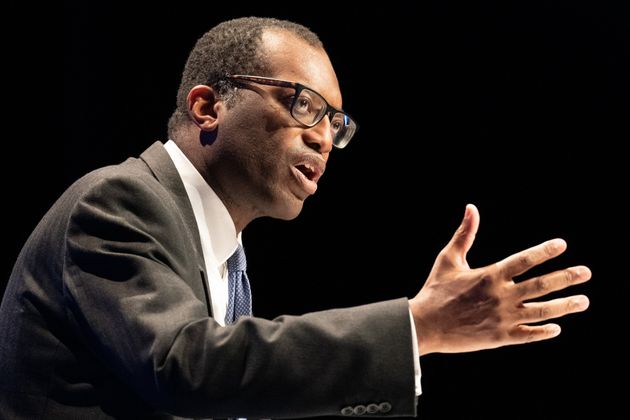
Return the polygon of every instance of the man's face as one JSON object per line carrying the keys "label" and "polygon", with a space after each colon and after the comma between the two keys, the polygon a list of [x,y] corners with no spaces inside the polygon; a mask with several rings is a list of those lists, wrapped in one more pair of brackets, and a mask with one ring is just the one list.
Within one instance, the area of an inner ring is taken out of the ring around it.
{"label": "man's face", "polygon": [[[309,128],[302,125],[291,116],[290,107],[295,89],[270,86],[247,82],[244,87],[239,88],[239,98],[232,108],[219,115],[217,139],[221,146],[222,168],[229,174],[230,194],[239,205],[252,206],[246,210],[258,216],[269,216],[282,219],[293,219],[300,213],[305,199],[316,192],[317,181],[323,172],[332,147],[329,118],[325,117],[318,125]],[[271,65],[272,74],[260,75],[302,84],[320,93],[333,107],[341,109],[341,95],[335,73],[326,53],[322,50],[311,46],[291,33],[283,31],[268,31],[263,34],[261,49]]]}

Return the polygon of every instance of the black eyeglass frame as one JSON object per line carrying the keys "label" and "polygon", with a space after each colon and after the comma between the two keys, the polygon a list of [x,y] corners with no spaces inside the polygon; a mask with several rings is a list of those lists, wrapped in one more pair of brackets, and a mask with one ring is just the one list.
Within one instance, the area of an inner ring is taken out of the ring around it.
{"label": "black eyeglass frame", "polygon": [[[292,117],[301,124],[307,127],[312,127],[318,124],[327,114],[331,122],[334,116],[338,113],[344,116],[344,121],[349,120],[354,126],[353,133],[343,142],[335,142],[333,137],[333,145],[338,148],[344,148],[354,136],[360,127],[353,118],[349,114],[342,110],[337,109],[330,105],[323,96],[311,88],[302,84],[273,78],[248,75],[227,75],[209,85],[214,85],[223,80],[237,82],[241,81],[257,83],[264,85],[295,89],[295,93],[292,100],[289,110]],[[297,118],[293,113],[295,104],[303,90],[307,90],[314,93],[320,97],[326,106],[325,110],[317,120],[311,123],[306,123]]]}

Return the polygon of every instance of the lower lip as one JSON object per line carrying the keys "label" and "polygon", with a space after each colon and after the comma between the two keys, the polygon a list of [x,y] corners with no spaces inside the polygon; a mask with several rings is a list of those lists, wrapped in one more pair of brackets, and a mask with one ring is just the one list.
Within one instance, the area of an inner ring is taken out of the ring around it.
{"label": "lower lip", "polygon": [[304,174],[295,167],[292,167],[292,171],[300,186],[307,194],[312,195],[316,192],[317,188],[317,183],[308,179]]}

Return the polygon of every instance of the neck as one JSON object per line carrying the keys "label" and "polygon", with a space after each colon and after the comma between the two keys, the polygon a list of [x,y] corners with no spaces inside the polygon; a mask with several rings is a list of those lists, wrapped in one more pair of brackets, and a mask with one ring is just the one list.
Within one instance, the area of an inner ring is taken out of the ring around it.
{"label": "neck", "polygon": [[224,188],[223,185],[227,185],[229,187],[229,183],[225,184],[221,182],[221,178],[218,176],[213,176],[210,180],[206,179],[208,183],[226,207],[234,223],[237,234],[243,231],[249,223],[258,217],[253,209],[248,209],[237,201],[237,195],[231,194],[229,189]]}
{"label": "neck", "polygon": [[259,216],[255,208],[237,199],[244,194],[239,194],[229,180],[234,178],[229,176],[229,168],[222,168],[221,161],[213,151],[210,145],[203,145],[193,139],[185,136],[172,139],[221,200],[228,211],[234,223],[237,234],[243,231],[248,224]]}

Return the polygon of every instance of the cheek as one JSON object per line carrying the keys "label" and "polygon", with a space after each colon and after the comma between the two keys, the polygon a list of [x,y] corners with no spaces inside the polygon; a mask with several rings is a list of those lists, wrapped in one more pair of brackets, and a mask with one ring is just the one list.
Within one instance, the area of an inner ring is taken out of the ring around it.
{"label": "cheek", "polygon": [[244,127],[244,133],[248,139],[246,147],[250,150],[253,159],[259,160],[260,164],[266,167],[276,167],[281,165],[285,168],[288,160],[287,156],[289,152],[299,141],[299,128],[287,126],[285,121],[283,125],[275,113],[270,115],[264,115],[257,121],[249,121],[250,125]]}
{"label": "cheek", "polygon": [[233,154],[239,156],[240,163],[246,171],[250,173],[250,177],[255,177],[266,182],[290,174],[289,150],[296,148],[300,137],[300,128],[291,126],[287,120],[282,118],[281,110],[269,109],[262,110],[252,106],[245,106],[233,110],[233,114],[224,121],[223,133],[232,144]]}
{"label": "cheek", "polygon": [[288,146],[287,137],[281,131],[271,135],[267,135],[254,139],[250,139],[253,141],[250,147],[252,163],[258,167],[258,171],[260,176],[267,179],[277,177],[288,171],[288,160],[287,154]]}

